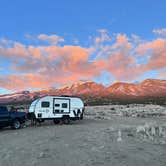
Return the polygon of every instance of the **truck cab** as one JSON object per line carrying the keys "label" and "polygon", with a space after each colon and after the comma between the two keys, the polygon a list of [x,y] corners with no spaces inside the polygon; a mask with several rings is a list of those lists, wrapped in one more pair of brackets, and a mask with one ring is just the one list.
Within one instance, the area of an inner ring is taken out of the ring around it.
{"label": "truck cab", "polygon": [[10,112],[6,106],[0,106],[0,128],[7,127],[11,126],[13,129],[17,129],[21,128],[21,126],[24,122],[25,124],[26,118],[26,113],[22,112],[18,112],[15,110],[11,110]]}

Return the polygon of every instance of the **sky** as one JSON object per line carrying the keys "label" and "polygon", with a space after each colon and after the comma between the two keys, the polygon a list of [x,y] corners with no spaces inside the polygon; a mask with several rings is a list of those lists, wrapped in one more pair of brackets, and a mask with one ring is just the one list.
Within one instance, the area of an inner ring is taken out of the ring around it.
{"label": "sky", "polygon": [[67,84],[71,84],[80,81],[94,81],[107,86],[113,82],[118,81],[136,83],[148,78],[161,79],[166,79],[166,0],[119,0],[115,1],[111,0],[56,0],[0,0],[0,94],[4,94],[24,90],[35,90],[49,88],[51,87],[56,88]]}

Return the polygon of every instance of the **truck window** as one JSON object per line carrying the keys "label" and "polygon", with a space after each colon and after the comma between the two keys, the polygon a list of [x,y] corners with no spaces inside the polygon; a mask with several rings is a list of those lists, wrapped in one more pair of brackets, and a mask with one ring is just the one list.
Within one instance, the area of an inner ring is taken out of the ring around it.
{"label": "truck window", "polygon": [[0,106],[0,113],[4,113],[8,112],[7,107],[3,106]]}
{"label": "truck window", "polygon": [[41,107],[42,107],[46,108],[50,106],[50,102],[44,101],[42,102],[41,103]]}
{"label": "truck window", "polygon": [[62,108],[67,108],[68,106],[68,104],[66,103],[62,103]]}

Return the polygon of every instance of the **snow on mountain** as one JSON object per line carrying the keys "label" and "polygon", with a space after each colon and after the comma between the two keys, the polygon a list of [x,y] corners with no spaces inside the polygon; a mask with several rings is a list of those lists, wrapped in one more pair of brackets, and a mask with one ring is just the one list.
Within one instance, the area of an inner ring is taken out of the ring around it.
{"label": "snow on mountain", "polygon": [[63,95],[80,96],[97,97],[95,98],[110,97],[110,95],[113,99],[115,97],[120,99],[121,98],[128,97],[132,98],[133,97],[149,97],[147,96],[154,97],[160,97],[166,96],[166,80],[148,79],[136,84],[132,83],[116,82],[107,87],[106,87],[101,84],[96,83],[92,81],[80,81],[70,85],[63,86],[57,89],[48,89],[36,91],[28,92],[30,91],[24,91],[16,93],[5,95],[1,95],[0,98],[0,103],[16,102],[23,101],[30,101],[35,99],[36,98],[47,95]]}

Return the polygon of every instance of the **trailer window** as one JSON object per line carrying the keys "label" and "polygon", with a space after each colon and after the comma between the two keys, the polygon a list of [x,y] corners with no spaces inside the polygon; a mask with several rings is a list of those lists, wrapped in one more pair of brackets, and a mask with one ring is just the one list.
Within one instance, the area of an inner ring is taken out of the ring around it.
{"label": "trailer window", "polygon": [[66,103],[62,103],[62,108],[67,108],[68,106],[68,104]]}
{"label": "trailer window", "polygon": [[41,107],[44,107],[45,108],[50,106],[50,102],[49,102],[43,101],[45,102],[41,102]]}
{"label": "trailer window", "polygon": [[61,105],[59,104],[55,104],[55,107],[59,107]]}
{"label": "trailer window", "polygon": [[54,112],[55,113],[59,113],[61,111],[59,109],[55,109]]}

